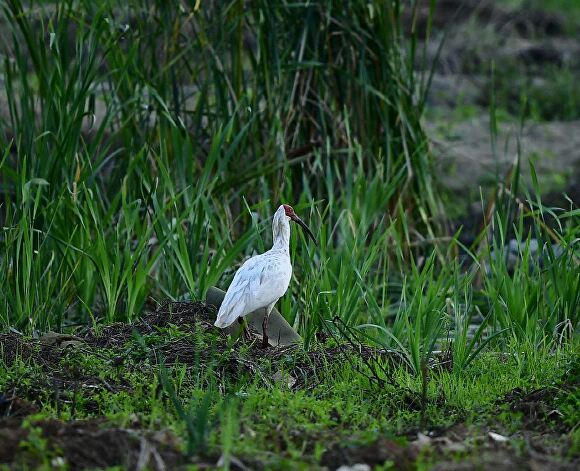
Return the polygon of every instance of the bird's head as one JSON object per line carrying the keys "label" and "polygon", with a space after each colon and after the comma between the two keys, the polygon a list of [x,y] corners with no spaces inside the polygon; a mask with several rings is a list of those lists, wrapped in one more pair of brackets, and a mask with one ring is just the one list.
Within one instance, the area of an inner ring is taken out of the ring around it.
{"label": "bird's head", "polygon": [[314,241],[315,245],[319,245],[318,244],[314,235],[310,229],[296,214],[293,208],[290,205],[284,204],[279,208],[279,210],[283,209],[286,217],[293,221],[297,223],[303,228],[310,238]]}
{"label": "bird's head", "polygon": [[282,206],[285,212],[285,215],[291,219],[294,217],[297,217],[295,212],[293,208],[290,205],[284,204]]}

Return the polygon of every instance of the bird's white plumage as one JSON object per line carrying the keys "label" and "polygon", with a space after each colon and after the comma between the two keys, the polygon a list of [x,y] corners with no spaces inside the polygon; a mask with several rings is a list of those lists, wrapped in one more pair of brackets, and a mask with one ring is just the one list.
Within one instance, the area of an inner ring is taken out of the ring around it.
{"label": "bird's white plumage", "polygon": [[230,325],[238,319],[257,309],[264,308],[269,312],[273,306],[286,292],[292,275],[292,268],[290,260],[289,247],[290,228],[289,223],[290,218],[286,215],[284,207],[280,206],[273,217],[273,247],[268,251],[247,260],[237,271],[227,291],[219,310],[215,325],[222,328]]}

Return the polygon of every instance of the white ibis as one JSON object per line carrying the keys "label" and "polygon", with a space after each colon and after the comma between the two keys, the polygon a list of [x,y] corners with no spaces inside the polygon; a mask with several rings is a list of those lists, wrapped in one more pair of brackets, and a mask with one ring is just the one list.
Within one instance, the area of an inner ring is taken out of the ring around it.
{"label": "white ibis", "polygon": [[316,240],[310,229],[295,213],[292,207],[284,204],[280,206],[274,214],[272,227],[273,235],[273,247],[265,253],[250,258],[237,270],[221,305],[214,325],[221,328],[227,327],[240,318],[260,308],[265,308],[265,314],[262,326],[263,334],[262,347],[268,347],[267,327],[270,314],[275,304],[286,293],[292,274],[292,269],[289,250],[290,230],[290,220],[296,221],[317,244]]}

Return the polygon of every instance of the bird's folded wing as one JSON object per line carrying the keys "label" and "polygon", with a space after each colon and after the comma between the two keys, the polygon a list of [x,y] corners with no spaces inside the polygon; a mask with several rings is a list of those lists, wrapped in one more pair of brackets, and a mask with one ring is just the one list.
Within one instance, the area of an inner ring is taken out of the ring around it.
{"label": "bird's folded wing", "polygon": [[244,263],[236,273],[233,280],[228,289],[225,297],[219,310],[215,325],[221,327],[225,327],[233,323],[240,317],[252,311],[252,292],[255,292],[260,287],[261,267],[257,264],[255,259],[251,258]]}
{"label": "bird's folded wing", "polygon": [[227,291],[223,302],[219,310],[215,325],[222,327],[230,325],[239,317],[243,316],[257,309],[276,302],[286,291],[288,282],[278,272],[279,265],[266,257],[258,256],[246,261],[236,273],[232,282]]}

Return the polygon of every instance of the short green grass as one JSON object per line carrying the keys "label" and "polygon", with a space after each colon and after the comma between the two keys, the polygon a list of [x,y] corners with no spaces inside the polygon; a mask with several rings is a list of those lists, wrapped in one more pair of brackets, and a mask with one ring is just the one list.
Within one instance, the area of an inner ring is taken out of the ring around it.
{"label": "short green grass", "polygon": [[[300,390],[290,390],[285,384],[271,379],[280,368],[290,370],[301,354],[282,361],[259,360],[247,355],[248,360],[256,361],[263,375],[247,374],[224,381],[212,375],[220,367],[200,364],[198,368],[180,362],[164,367],[156,363],[152,356],[127,355],[122,367],[114,366],[112,359],[121,352],[152,348],[175,342],[175,330],[131,339],[124,346],[111,350],[68,346],[59,361],[58,372],[74,375],[77,370],[85,377],[97,377],[112,385],[122,385],[127,389],[111,392],[102,386],[95,389],[77,389],[73,407],[69,390],[62,393],[57,400],[47,379],[47,371],[42,371],[37,364],[19,360],[8,366],[0,377],[0,390],[16,386],[21,397],[33,400],[42,406],[42,413],[26,419],[31,431],[22,453],[33,453],[39,462],[50,462],[51,448],[34,429],[34,421],[45,418],[80,419],[105,416],[107,426],[134,427],[136,423],[145,430],[168,429],[180,437],[184,453],[191,438],[184,421],[174,406],[162,379],[164,373],[184,406],[193,405],[198,419],[203,411],[208,420],[200,425],[202,440],[208,444],[195,452],[215,458],[223,453],[268,468],[319,466],[325,452],[338,445],[364,446],[384,437],[395,440],[404,445],[415,438],[417,431],[444,429],[459,423],[485,434],[489,430],[517,438],[525,426],[525,417],[501,401],[507,394],[515,390],[530,392],[546,386],[553,388],[547,405],[559,411],[558,421],[545,420],[543,431],[559,434],[559,440],[570,440],[578,453],[577,425],[580,419],[576,405],[580,399],[576,390],[562,388],[562,384],[574,385],[572,374],[578,375],[578,348],[572,347],[553,353],[526,351],[520,357],[490,353],[481,356],[459,374],[448,371],[433,370],[430,374],[426,409],[410,407],[406,390],[417,391],[421,390],[421,380],[404,368],[396,367],[391,371],[393,384],[379,388],[349,362],[331,360],[319,367]],[[215,394],[204,402],[208,389],[217,388],[225,395]],[[195,343],[201,340],[194,335],[185,333],[181,336]],[[233,345],[234,351],[244,356],[245,345]],[[330,349],[332,342],[315,345],[317,349]],[[431,464],[445,456],[429,457]],[[477,448],[468,448],[467,453],[477,453]],[[38,387],[47,394],[38,395]]]}

